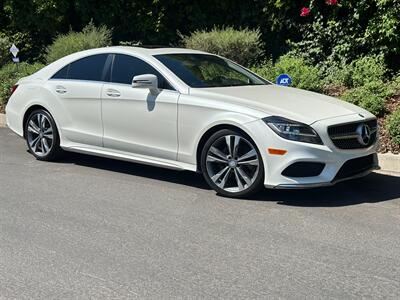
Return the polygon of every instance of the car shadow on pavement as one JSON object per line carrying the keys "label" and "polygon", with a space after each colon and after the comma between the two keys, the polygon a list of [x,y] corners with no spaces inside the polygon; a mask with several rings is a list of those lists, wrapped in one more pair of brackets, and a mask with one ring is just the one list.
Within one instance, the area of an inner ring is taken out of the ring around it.
{"label": "car shadow on pavement", "polygon": [[393,176],[380,173],[373,173],[363,178],[342,182],[334,186],[321,188],[301,190],[266,190],[255,195],[253,200],[268,201],[275,201],[281,205],[308,207],[334,207],[354,205],[365,203],[375,203],[397,199],[400,199],[400,177]]}
{"label": "car shadow on pavement", "polygon": [[[333,207],[353,205],[364,203],[374,203],[392,200],[400,198],[400,177],[392,176],[379,173],[373,173],[363,178],[344,182],[331,187],[300,190],[278,190],[264,189],[253,196],[239,200],[242,201],[269,201],[276,202],[281,205],[309,207]],[[74,164],[82,166],[141,177],[173,183],[211,191],[201,174],[187,171],[179,171],[117,160],[75,153],[68,153],[60,163]]]}
{"label": "car shadow on pavement", "polygon": [[210,191],[211,189],[204,180],[202,175],[198,173],[187,171],[180,171],[163,168],[147,165],[124,161],[88,155],[76,153],[67,153],[64,158],[60,163],[65,163],[72,164],[114,172],[157,180],[179,184]]}

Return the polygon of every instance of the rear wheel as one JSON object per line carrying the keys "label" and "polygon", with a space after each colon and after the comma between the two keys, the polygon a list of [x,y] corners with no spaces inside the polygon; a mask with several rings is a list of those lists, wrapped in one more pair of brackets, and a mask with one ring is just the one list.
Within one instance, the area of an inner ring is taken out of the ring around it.
{"label": "rear wheel", "polygon": [[38,160],[49,161],[53,161],[60,157],[62,150],[60,147],[60,141],[58,131],[55,123],[53,118],[47,111],[42,109],[39,109],[32,112],[28,117],[27,121],[25,125],[25,135],[28,147],[31,154],[35,156]]}
{"label": "rear wheel", "polygon": [[202,151],[201,162],[201,166],[204,177],[208,183],[218,194],[229,197],[243,197],[251,195],[263,187],[264,171],[262,159],[256,146],[250,138],[239,131],[236,131],[224,129],[212,135],[206,143]]}

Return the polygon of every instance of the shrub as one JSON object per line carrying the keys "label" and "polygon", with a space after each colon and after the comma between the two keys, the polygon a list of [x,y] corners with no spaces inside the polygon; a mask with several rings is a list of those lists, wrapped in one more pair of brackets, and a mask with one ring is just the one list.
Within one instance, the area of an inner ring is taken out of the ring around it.
{"label": "shrub", "polygon": [[384,76],[387,71],[387,69],[383,60],[383,57],[379,56],[374,57],[364,57],[360,59],[354,61],[351,65],[351,70],[352,72],[351,77],[352,85],[356,87],[364,85],[370,82],[380,81],[384,81]]}
{"label": "shrub", "polygon": [[289,75],[292,79],[292,85],[295,87],[308,90],[320,92],[323,86],[320,74],[318,68],[310,65],[305,59],[300,57],[296,57],[292,55],[284,55],[279,58],[274,67],[275,77],[280,74],[285,73]]}
{"label": "shrub", "polygon": [[264,61],[261,65],[254,67],[252,67],[251,70],[260,76],[272,82],[275,82],[277,76],[277,72],[273,63],[272,60],[268,60]]}
{"label": "shrub", "polygon": [[0,67],[1,67],[5,64],[11,60],[11,55],[9,51],[9,47],[10,48],[12,43],[10,41],[8,37],[2,33],[0,33]]}
{"label": "shrub", "polygon": [[343,86],[348,87],[346,88],[351,88],[353,87],[352,76],[353,71],[352,70],[352,64],[346,64],[343,60],[342,62],[334,64],[330,63],[326,63],[326,67],[323,72],[324,74],[324,82],[326,85]]}
{"label": "shrub", "polygon": [[49,47],[47,47],[46,54],[47,52],[46,59],[47,63],[50,63],[72,53],[89,49],[103,47],[111,45],[111,40],[112,34],[111,30],[104,26],[96,27],[91,22],[80,32],[70,32],[64,35],[59,35]]}
{"label": "shrub", "polygon": [[[292,27],[296,29],[289,39],[293,39],[292,46],[295,50],[310,59],[316,64],[326,61],[339,61],[344,59],[348,62],[365,55],[371,56],[382,55],[391,67],[397,70],[400,66],[399,53],[400,38],[398,25],[400,20],[400,2],[392,0],[339,1],[338,5],[326,6],[325,1],[314,1],[307,1],[312,9],[310,15]],[[301,5],[298,1],[280,1],[283,8],[287,6],[287,2],[297,2],[297,13],[299,13]],[[290,21],[297,21],[291,17]],[[278,1],[268,1],[274,3]]]}
{"label": "shrub", "polygon": [[141,41],[120,41],[119,44],[119,46],[138,47],[139,47],[143,45]]}
{"label": "shrub", "polygon": [[252,30],[248,29],[236,30],[231,27],[227,27],[221,29],[215,28],[208,32],[206,31],[195,31],[189,36],[181,36],[183,45],[187,48],[209,52],[226,57],[236,62],[245,66],[253,66],[263,54],[263,50],[264,45],[261,41],[261,34],[259,30]]}
{"label": "shrub", "polygon": [[292,86],[295,87],[312,91],[316,91],[318,92],[322,91],[323,86],[323,82],[321,79],[318,68],[312,66],[303,58],[295,56],[292,54],[286,54],[288,55],[281,56],[274,65],[271,60],[266,60],[262,65],[252,68],[252,71],[256,73],[262,77],[271,81],[271,82],[275,82],[277,77],[281,74],[285,73],[289,75],[292,79]]}
{"label": "shrub", "polygon": [[392,86],[395,92],[398,92],[396,93],[400,92],[400,74],[397,75],[397,76],[393,78],[392,82]]}
{"label": "shrub", "polygon": [[39,63],[30,64],[23,62],[18,65],[18,71],[17,71],[16,65],[11,63],[6,65],[0,69],[0,106],[5,105],[8,100],[10,96],[10,92],[11,88],[20,78],[31,75],[45,66]]}
{"label": "shrub", "polygon": [[385,111],[385,100],[392,96],[394,92],[394,90],[390,84],[386,84],[381,81],[374,81],[376,82],[371,82],[359,87],[349,90],[345,92],[342,98],[344,100],[359,106],[365,109],[378,116],[381,116]]}
{"label": "shrub", "polygon": [[325,80],[326,84],[342,85],[351,88],[355,87],[359,87],[371,82],[384,81],[385,79],[385,75],[388,71],[382,56],[378,56],[372,57],[367,56],[356,60],[349,64],[345,64],[343,61],[330,67],[325,70]]}
{"label": "shrub", "polygon": [[387,130],[391,138],[396,144],[400,145],[400,108],[399,108],[393,112],[389,117],[387,120],[386,125]]}

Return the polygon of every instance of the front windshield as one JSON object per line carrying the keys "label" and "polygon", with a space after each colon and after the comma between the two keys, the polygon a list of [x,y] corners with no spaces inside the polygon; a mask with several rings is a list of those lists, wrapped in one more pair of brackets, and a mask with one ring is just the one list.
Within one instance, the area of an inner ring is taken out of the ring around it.
{"label": "front windshield", "polygon": [[262,85],[269,84],[268,82],[246,70],[240,66],[230,61],[214,55],[185,53],[183,54],[175,54],[155,55],[155,57],[189,86],[195,88],[220,87],[242,86],[255,85]]}

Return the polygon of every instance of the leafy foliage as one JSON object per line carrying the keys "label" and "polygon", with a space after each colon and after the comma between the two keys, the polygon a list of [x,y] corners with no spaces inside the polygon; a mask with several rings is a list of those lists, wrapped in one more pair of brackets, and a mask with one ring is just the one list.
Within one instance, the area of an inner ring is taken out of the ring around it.
{"label": "leafy foliage", "polygon": [[276,70],[273,62],[270,58],[269,60],[265,60],[264,62],[257,66],[251,68],[251,70],[263,78],[268,80],[272,82],[275,82],[276,78],[279,74],[277,74],[277,70]]}
{"label": "leafy foliage", "polygon": [[358,59],[348,64],[343,63],[329,67],[325,72],[325,83],[328,84],[341,85],[345,86],[349,88],[355,87],[359,87],[371,82],[384,81],[386,76],[389,72],[383,60],[382,56],[369,57],[367,56]]}
{"label": "leafy foliage", "polygon": [[400,145],[400,108],[399,108],[391,114],[391,115],[388,119],[386,125],[387,130],[389,134],[392,139],[396,144]]}
{"label": "leafy foliage", "polygon": [[6,33],[10,38],[19,33],[24,34],[31,42],[25,59],[33,60],[38,57],[57,35],[75,31],[81,31],[92,19],[96,26],[104,25],[113,29],[115,45],[122,41],[139,41],[144,44],[172,45],[179,41],[178,31],[185,35],[195,31],[209,30],[214,27],[228,26],[238,28],[260,29],[262,41],[268,46],[263,50],[275,59],[293,47],[297,54],[304,56],[314,64],[331,66],[344,60],[346,64],[360,57],[382,55],[391,69],[399,70],[400,66],[400,2],[396,0],[361,0],[355,1],[343,0],[337,5],[325,5],[326,1],[314,0],[311,13],[305,17],[300,17],[300,8],[311,1],[275,0],[255,0],[251,1],[229,0],[216,1],[208,0],[194,0],[190,2],[183,0],[135,0],[131,1],[113,0],[4,0],[0,8],[0,31]]}
{"label": "leafy foliage", "polygon": [[350,73],[348,77],[349,82],[348,86],[356,86],[354,87],[361,86],[367,84],[371,82],[383,81],[385,75],[388,71],[383,60],[383,56],[378,56],[374,57],[363,57],[354,61],[350,65]]}
{"label": "leafy foliage", "polygon": [[292,86],[295,87],[312,91],[316,91],[318,92],[322,90],[323,84],[320,76],[319,71],[316,67],[310,65],[304,58],[298,57],[289,54],[287,55],[281,56],[275,64],[270,60],[265,61],[262,65],[257,67],[253,67],[252,70],[260,76],[273,82],[275,82],[276,78],[281,74],[288,74],[292,79]]}
{"label": "leafy foliage", "polygon": [[210,31],[196,31],[189,36],[182,36],[182,43],[187,48],[209,52],[226,57],[240,64],[247,66],[253,65],[263,54],[263,44],[261,41],[261,34],[259,30],[251,30],[247,29],[240,30],[236,30],[231,27],[227,27],[221,29],[215,28]]}
{"label": "leafy foliage", "polygon": [[33,44],[32,40],[26,34],[22,33],[18,33],[10,35],[9,33],[0,32],[0,67],[7,63],[11,62],[12,56],[9,51],[10,47],[14,42],[16,44],[20,51],[18,54],[19,59],[22,61],[28,60],[28,55],[33,48],[32,44]]}
{"label": "leafy foliage", "polygon": [[385,100],[392,96],[394,94],[394,90],[390,84],[386,84],[381,81],[376,81],[374,82],[369,82],[364,85],[350,90],[345,93],[342,98],[344,100],[359,106],[365,109],[378,116],[381,116],[385,111]]}
{"label": "leafy foliage", "polygon": [[0,69],[0,105],[5,105],[8,100],[10,96],[10,92],[11,88],[20,78],[28,76],[34,73],[45,66],[39,63],[32,64],[24,63],[25,62],[18,64],[18,70],[16,65],[11,63],[4,66]]}
{"label": "leafy foliage", "polygon": [[290,43],[292,49],[298,54],[302,55],[311,60],[316,64],[323,65],[333,65],[339,63],[343,60],[348,63],[362,56],[373,56],[378,55],[383,56],[391,68],[398,69],[400,65],[400,2],[393,0],[369,0],[347,1],[342,0],[338,6],[334,7],[326,7],[322,1],[315,1],[315,6],[313,12],[303,24],[299,24],[299,29],[301,33],[300,38],[294,38]]}
{"label": "leafy foliage", "polygon": [[305,89],[318,92],[322,90],[322,83],[318,68],[317,68],[309,63],[303,58],[290,55],[284,55],[279,58],[275,65],[276,74],[278,75],[284,73],[291,75],[293,86],[301,89]]}
{"label": "leafy foliage", "polygon": [[0,67],[10,60],[11,56],[10,57],[9,49],[12,43],[10,41],[8,37],[4,34],[0,33]]}
{"label": "leafy foliage", "polygon": [[111,38],[112,34],[111,31],[104,26],[96,27],[91,23],[85,27],[82,32],[71,32],[67,34],[58,36],[54,41],[47,49],[46,62],[50,63],[72,53],[89,49],[103,47],[111,45]]}

